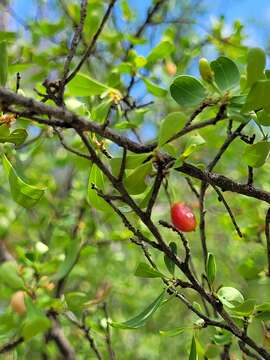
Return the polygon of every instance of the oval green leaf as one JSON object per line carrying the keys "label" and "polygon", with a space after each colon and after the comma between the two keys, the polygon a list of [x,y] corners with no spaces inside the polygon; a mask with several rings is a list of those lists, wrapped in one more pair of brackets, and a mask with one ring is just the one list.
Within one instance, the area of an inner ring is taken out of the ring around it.
{"label": "oval green leaf", "polygon": [[215,81],[219,88],[223,91],[228,90],[235,86],[239,85],[240,79],[240,75],[239,70],[236,64],[230,59],[226,57],[222,56],[217,59],[211,62],[210,64],[211,68],[214,73],[214,77]]}
{"label": "oval green leaf", "polygon": [[249,145],[248,144],[243,155],[243,158],[245,162],[246,162],[248,166],[256,168],[263,166],[267,159],[269,154],[270,148],[270,143],[266,141],[262,141],[255,144]]}
{"label": "oval green leaf", "polygon": [[199,105],[204,99],[206,95],[206,91],[201,82],[192,76],[185,75],[181,75],[174,79],[174,80],[170,87],[170,92],[173,99],[180,105],[184,107],[190,107]]}

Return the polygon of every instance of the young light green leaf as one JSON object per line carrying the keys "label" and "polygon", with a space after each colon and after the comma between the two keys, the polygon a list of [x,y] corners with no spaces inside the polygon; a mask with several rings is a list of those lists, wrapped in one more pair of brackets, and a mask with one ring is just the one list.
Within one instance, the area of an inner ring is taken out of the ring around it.
{"label": "young light green leaf", "polygon": [[152,49],[150,53],[147,57],[147,61],[148,63],[158,61],[156,60],[161,60],[167,57],[171,54],[174,49],[174,47],[173,43],[167,40],[162,40],[157,46]]}
{"label": "young light green leaf", "polygon": [[26,130],[22,128],[15,129],[14,131],[10,133],[9,128],[4,124],[0,126],[0,143],[6,143],[4,142],[12,143],[18,146],[19,145],[21,145],[26,139],[28,135]]}
{"label": "young light green leaf", "polygon": [[17,290],[23,289],[25,288],[24,283],[22,279],[19,275],[17,266],[15,262],[16,261],[6,261],[0,265],[0,278],[2,283],[3,283],[8,287],[12,289]]}
{"label": "young light green leaf", "polygon": [[135,195],[140,194],[144,192],[147,186],[145,180],[152,170],[152,165],[151,161],[146,162],[148,163],[143,164],[134,170],[124,181],[124,183],[127,189],[131,195]]}
{"label": "young light green leaf", "polygon": [[145,263],[139,263],[137,267],[134,275],[138,277],[149,278],[161,278],[166,276],[161,273],[149,265]]}
{"label": "young light green leaf", "polygon": [[72,269],[76,263],[77,260],[80,252],[80,242],[75,240],[78,240],[76,239],[71,239],[70,245],[69,246],[67,250],[65,259],[61,264],[54,277],[55,280],[59,280],[65,277]]}
{"label": "young light green leaf", "polygon": [[254,110],[254,111],[269,107],[270,105],[270,99],[269,95],[270,91],[270,80],[268,79],[266,80],[259,80],[252,86],[246,99],[246,101],[242,109],[242,113],[248,112]]}
{"label": "young light green leaf", "polygon": [[165,295],[165,291],[163,290],[161,294],[144,310],[139,314],[133,318],[125,322],[111,322],[110,325],[116,328],[125,329],[137,329],[145,325],[146,321],[153,315],[160,306],[162,303]]}
{"label": "young light green leaf", "polygon": [[36,205],[37,202],[41,199],[44,194],[45,189],[43,189],[30,185],[26,183],[19,177],[9,161],[3,153],[2,158],[4,168],[9,180],[10,187],[12,198],[20,205],[26,208],[31,208]]}
{"label": "young light green leaf", "polygon": [[263,166],[267,159],[269,154],[270,148],[270,143],[266,141],[262,141],[255,144],[249,145],[248,144],[243,155],[243,158],[247,165],[253,167],[257,168]]}
{"label": "young light green leaf", "polygon": [[212,285],[215,279],[216,275],[216,263],[214,255],[212,253],[208,253],[206,267],[206,272],[207,278],[210,284],[211,285]]}
{"label": "young light green leaf", "polygon": [[181,75],[174,79],[174,80],[170,87],[170,92],[173,99],[180,105],[184,107],[191,107],[199,105],[204,99],[206,95],[206,91],[201,82],[192,76],[185,75]]}
{"label": "young light green leaf", "polygon": [[184,161],[193,153],[198,150],[199,150],[200,147],[205,144],[205,140],[203,138],[200,134],[194,134],[196,135],[191,135],[189,138],[184,151],[181,155],[180,158],[180,160]]}
{"label": "young light green leaf", "polygon": [[174,112],[168,115],[162,120],[159,133],[159,137],[158,142],[159,146],[161,146],[165,144],[171,137],[180,131],[183,127],[186,120],[186,116],[182,113],[180,112]]}
{"label": "young light green leaf", "polygon": [[112,99],[110,99],[102,102],[97,106],[93,108],[92,112],[92,116],[93,120],[99,123],[103,123],[107,118],[108,114],[112,104]]}
{"label": "young light green leaf", "polygon": [[189,360],[198,360],[197,350],[196,347],[196,343],[195,336],[193,336],[191,344],[189,356]]}
{"label": "young light green leaf", "polygon": [[264,71],[266,63],[266,56],[264,51],[260,48],[250,48],[248,52],[247,61],[247,86],[250,87],[258,80],[266,78],[265,77]]}
{"label": "young light green leaf", "polygon": [[0,84],[1,86],[5,86],[7,81],[8,73],[8,58],[7,47],[7,43],[5,40],[0,42]]}
{"label": "young light green leaf", "polygon": [[223,304],[229,308],[233,308],[238,305],[243,303],[244,302],[244,298],[240,291],[232,287],[224,287],[220,288],[217,294],[217,295],[219,299]]}
{"label": "young light green leaf", "polygon": [[211,68],[214,73],[214,77],[215,81],[219,88],[223,91],[228,90],[235,86],[239,85],[240,77],[239,69],[238,68],[236,64],[230,59],[226,57],[222,56],[217,59],[211,62],[210,64]]}
{"label": "young light green leaf", "polygon": [[36,314],[30,317],[28,317],[24,323],[22,330],[22,335],[24,339],[26,341],[41,333],[43,333],[50,328],[51,324],[51,323],[47,316],[43,314],[39,313],[41,314]]}
{"label": "young light green leaf", "polygon": [[[169,272],[174,276],[175,270],[175,264],[165,253],[164,258],[164,262]],[[174,254],[177,254],[177,244],[174,242],[170,242],[169,246]]]}
{"label": "young light green leaf", "polygon": [[143,77],[144,78],[142,78],[145,84],[148,91],[156,97],[165,97],[167,94],[167,90],[157,85],[148,79]]}
{"label": "young light green leaf", "polygon": [[186,330],[188,329],[185,327],[178,327],[178,328],[167,330],[161,330],[159,331],[160,335],[167,337],[173,337],[181,334]]}
{"label": "young light green leaf", "polygon": [[69,82],[68,87],[69,91],[72,96],[88,96],[99,95],[106,91],[110,89],[107,85],[101,83],[85,74],[81,73],[77,73],[73,79]]}
{"label": "young light green leaf", "polygon": [[104,179],[103,174],[96,164],[93,164],[90,171],[88,186],[88,190],[87,199],[89,204],[95,208],[102,211],[109,211],[110,207],[103,198],[100,197],[95,189],[92,189],[92,184],[94,184],[99,190],[104,191],[105,186],[104,185]]}

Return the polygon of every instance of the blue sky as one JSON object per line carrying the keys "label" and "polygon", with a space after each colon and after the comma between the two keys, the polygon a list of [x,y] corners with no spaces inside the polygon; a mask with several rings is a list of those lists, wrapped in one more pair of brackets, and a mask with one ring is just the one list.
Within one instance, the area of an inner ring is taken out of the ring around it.
{"label": "blue sky", "polygon": [[[214,18],[220,15],[225,15],[228,24],[232,23],[234,20],[239,19],[245,24],[248,37],[248,44],[253,46],[254,45],[264,46],[270,29],[270,0],[204,0],[205,8],[207,10],[206,15],[198,20],[205,26],[209,26],[209,23],[214,20]],[[33,9],[36,9],[37,0],[13,0],[12,3],[14,8],[21,17],[34,15]],[[130,0],[130,3],[133,9],[136,9],[138,14],[145,14],[145,10],[150,6],[152,0]],[[175,0],[176,6],[177,8],[177,0]]]}

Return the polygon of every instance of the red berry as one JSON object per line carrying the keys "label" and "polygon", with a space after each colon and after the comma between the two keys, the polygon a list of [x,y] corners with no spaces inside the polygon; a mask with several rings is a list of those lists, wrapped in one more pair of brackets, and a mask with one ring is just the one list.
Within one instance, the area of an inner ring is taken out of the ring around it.
{"label": "red berry", "polygon": [[175,203],[171,208],[171,217],[173,225],[179,230],[185,232],[190,232],[195,230],[196,228],[196,220],[194,215],[191,209],[183,203]]}

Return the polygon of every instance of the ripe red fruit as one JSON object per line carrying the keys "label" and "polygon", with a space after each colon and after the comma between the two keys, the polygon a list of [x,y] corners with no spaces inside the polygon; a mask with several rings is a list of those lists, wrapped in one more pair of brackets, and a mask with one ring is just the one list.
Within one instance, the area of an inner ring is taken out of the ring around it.
{"label": "ripe red fruit", "polygon": [[179,230],[185,232],[190,232],[195,230],[196,228],[196,219],[191,209],[183,203],[175,203],[171,208],[171,217],[173,225]]}

